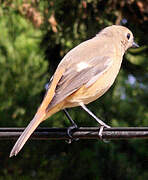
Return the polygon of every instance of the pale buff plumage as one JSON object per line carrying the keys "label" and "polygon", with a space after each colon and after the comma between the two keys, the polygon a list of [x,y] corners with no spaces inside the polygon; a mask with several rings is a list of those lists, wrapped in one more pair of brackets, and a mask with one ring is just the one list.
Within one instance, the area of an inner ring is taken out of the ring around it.
{"label": "pale buff plumage", "polygon": [[117,25],[113,25],[108,27],[104,29],[93,38],[84,42],[77,46],[67,53],[58,66],[44,99],[32,121],[29,124],[17,141],[10,154],[10,157],[17,154],[21,149],[30,136],[39,124],[55,113],[62,109],[77,106],[79,106],[83,104],[87,104],[95,100],[104,94],[110,87],[113,83],[120,69],[121,64],[123,56],[126,50],[134,45],[135,45],[133,35],[131,31],[125,27]]}

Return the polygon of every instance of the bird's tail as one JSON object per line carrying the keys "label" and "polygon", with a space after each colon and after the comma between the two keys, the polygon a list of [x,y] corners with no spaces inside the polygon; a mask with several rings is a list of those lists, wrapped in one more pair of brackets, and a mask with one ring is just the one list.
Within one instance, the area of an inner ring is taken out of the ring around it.
{"label": "bird's tail", "polygon": [[14,156],[15,154],[15,157],[22,148],[28,139],[37,127],[43,120],[45,116],[45,113],[39,112],[40,113],[36,113],[35,117],[34,117],[27,127],[21,135],[15,144],[12,150],[11,149],[10,157]]}
{"label": "bird's tail", "polygon": [[46,111],[46,110],[43,105],[43,102],[42,104],[38,110],[34,117],[26,128],[17,141],[14,146],[12,150],[11,149],[10,157],[14,156],[15,154],[15,157],[22,148],[28,139],[31,135],[41,122],[53,115],[55,113],[59,111],[62,107],[62,103],[57,105],[57,106],[54,107],[47,112]]}
{"label": "bird's tail", "polygon": [[43,101],[40,106],[37,112],[32,120],[24,131],[15,144],[10,154],[10,157],[14,156],[12,155],[17,155],[20,150],[21,150],[23,146],[34,131],[40,123],[55,113],[59,111],[62,107],[63,103],[60,103],[56,105],[52,108],[50,110],[48,109],[47,108],[49,104],[53,98],[55,93],[55,90],[56,86],[62,75],[65,70],[64,68],[61,68],[60,71],[56,71],[54,77],[55,75],[55,77],[52,82],[51,85],[46,94]]}

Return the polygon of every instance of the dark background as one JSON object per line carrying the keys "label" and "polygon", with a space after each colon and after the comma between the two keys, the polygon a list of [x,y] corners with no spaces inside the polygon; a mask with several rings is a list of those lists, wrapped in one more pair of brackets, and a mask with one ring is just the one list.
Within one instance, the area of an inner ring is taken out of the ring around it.
{"label": "dark background", "polygon": [[[115,127],[122,126],[148,126],[148,45],[148,23],[148,3],[144,0],[105,0],[85,0],[81,1],[75,0],[71,1],[67,0],[46,0],[42,1],[34,0],[22,0],[14,1],[8,0],[2,1],[0,1],[0,127],[23,127],[27,125],[35,113],[37,108],[41,102],[45,92],[44,86],[53,73],[57,65],[65,54],[71,49],[83,41],[92,37],[103,28],[109,25],[127,22],[125,26],[129,28],[133,33],[135,37],[135,41],[141,46],[137,49],[130,49],[125,55],[120,72],[116,81],[110,90],[102,97],[88,106],[94,113],[108,124]],[[106,179],[143,180],[148,179],[148,140],[120,140],[107,143],[95,140],[80,140],[69,145],[62,141],[35,141],[31,140],[26,143],[22,151],[15,157],[9,159],[9,153],[15,142],[11,140],[8,141],[0,140],[0,179],[14,180],[15,179],[48,179],[53,180],[72,179],[70,180],[78,179],[97,180]],[[79,126],[97,126],[97,123],[86,113],[78,107],[70,110],[70,114]],[[68,127],[69,123],[63,112],[59,112],[40,125],[43,127]]]}

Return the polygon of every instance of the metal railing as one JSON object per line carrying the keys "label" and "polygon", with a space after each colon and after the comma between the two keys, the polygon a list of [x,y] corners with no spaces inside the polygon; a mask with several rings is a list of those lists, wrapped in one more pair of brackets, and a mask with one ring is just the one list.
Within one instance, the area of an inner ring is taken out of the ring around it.
{"label": "metal railing", "polygon": [[[102,138],[107,140],[122,139],[130,139],[132,138],[145,139],[143,138],[148,139],[148,127],[117,127],[113,128],[104,128],[102,135]],[[67,128],[39,128],[35,130],[35,131],[30,138],[30,139],[43,140],[65,140],[69,139],[68,135],[67,134]],[[99,132],[100,128],[98,127],[80,127],[77,129],[72,130],[71,134],[73,138],[78,139],[76,138],[83,139],[100,139]],[[6,140],[17,139],[21,134],[23,132],[24,128],[0,128],[0,140]]]}

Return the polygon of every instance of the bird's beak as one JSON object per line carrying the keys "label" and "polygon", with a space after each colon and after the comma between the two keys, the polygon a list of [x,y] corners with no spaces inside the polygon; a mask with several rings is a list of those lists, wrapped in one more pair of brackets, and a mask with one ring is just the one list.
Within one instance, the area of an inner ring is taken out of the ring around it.
{"label": "bird's beak", "polygon": [[138,48],[140,46],[138,44],[133,41],[132,48]]}

